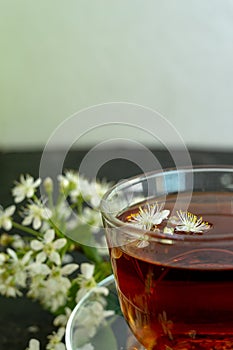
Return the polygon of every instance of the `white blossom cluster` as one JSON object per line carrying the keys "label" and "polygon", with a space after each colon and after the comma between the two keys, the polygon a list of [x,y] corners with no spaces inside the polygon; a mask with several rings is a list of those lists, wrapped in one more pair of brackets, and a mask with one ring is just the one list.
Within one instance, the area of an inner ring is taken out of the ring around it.
{"label": "white blossom cluster", "polygon": [[[163,233],[171,235],[180,232],[188,234],[201,234],[211,229],[212,225],[206,221],[203,221],[202,217],[199,217],[187,211],[178,210],[175,216],[169,217],[170,210],[164,209],[164,203],[160,204],[156,203],[150,204],[147,203],[144,207],[140,207],[137,213],[132,215],[129,219],[129,223],[134,225],[139,228],[145,231],[150,231],[159,232],[158,226],[165,220],[166,220],[165,226],[162,228]],[[148,234],[144,234],[138,238],[137,248],[143,248],[149,245],[150,236]]]}
{"label": "white blossom cluster", "polygon": [[[92,288],[100,297],[100,301],[93,310],[96,316],[92,328],[93,335],[98,322],[102,322],[108,313],[104,308],[104,298],[108,292],[106,288],[98,286],[95,276],[98,271],[98,262],[105,263],[106,271],[100,271],[107,275],[110,271],[110,263],[103,257],[103,251],[98,249],[98,241],[95,248],[90,248],[90,256],[92,257],[93,249],[98,259],[79,265],[74,262],[71,253],[76,249],[82,249],[81,245],[71,240],[66,234],[70,228],[75,229],[85,224],[94,237],[101,225],[101,218],[97,209],[103,194],[109,188],[109,184],[87,180],[74,171],[68,171],[64,174],[58,176],[58,183],[59,191],[58,198],[54,198],[54,184],[52,178],[46,178],[43,182],[41,178],[35,179],[29,175],[21,175],[19,180],[12,189],[12,195],[14,199],[14,204],[4,208],[0,206],[0,294],[7,297],[17,297],[25,294],[29,297],[40,302],[43,307],[58,316],[54,320],[54,325],[56,329],[48,338],[46,350],[64,350],[65,346],[63,342],[66,324],[73,308],[80,299]],[[40,350],[40,344],[37,339],[30,339],[27,350]],[[37,195],[40,184],[44,188],[45,195],[41,198]],[[15,220],[14,216],[18,212],[22,222]],[[94,349],[90,344],[82,349]],[[88,254],[88,246],[84,252]],[[17,206],[22,205],[17,212]],[[12,230],[12,234],[6,232]]]}

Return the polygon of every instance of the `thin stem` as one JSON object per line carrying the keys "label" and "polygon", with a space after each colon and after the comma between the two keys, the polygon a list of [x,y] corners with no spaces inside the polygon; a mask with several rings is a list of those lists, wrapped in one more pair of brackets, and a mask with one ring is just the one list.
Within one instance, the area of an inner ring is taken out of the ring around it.
{"label": "thin stem", "polygon": [[23,231],[27,233],[31,234],[37,237],[41,235],[40,233],[28,227],[26,227],[16,222],[12,222],[13,227]]}
{"label": "thin stem", "polygon": [[60,191],[58,196],[56,206],[59,207],[59,206],[63,200],[67,200],[67,194],[64,193],[66,192],[62,192]]}
{"label": "thin stem", "polygon": [[52,192],[48,193],[48,203],[50,208],[53,209],[54,207],[53,199]]}

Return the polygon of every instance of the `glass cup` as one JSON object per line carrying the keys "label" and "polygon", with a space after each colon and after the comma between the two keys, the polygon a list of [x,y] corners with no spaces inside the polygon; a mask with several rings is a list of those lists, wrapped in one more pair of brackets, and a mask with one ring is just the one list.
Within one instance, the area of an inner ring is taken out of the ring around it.
{"label": "glass cup", "polygon": [[101,209],[113,271],[122,312],[132,331],[141,344],[148,350],[168,350],[233,349],[233,182],[233,168],[206,167],[202,168],[170,170],[141,175],[119,183],[106,193],[101,204]]}

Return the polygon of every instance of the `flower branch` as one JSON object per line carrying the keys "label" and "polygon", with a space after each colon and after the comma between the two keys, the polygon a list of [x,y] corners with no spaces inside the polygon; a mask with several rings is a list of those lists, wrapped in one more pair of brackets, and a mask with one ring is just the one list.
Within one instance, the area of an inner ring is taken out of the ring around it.
{"label": "flower branch", "polygon": [[[102,225],[101,217],[98,209],[101,197],[111,184],[104,182],[89,181],[74,171],[68,171],[57,177],[59,191],[55,199],[54,184],[52,178],[40,179],[35,179],[29,174],[20,176],[19,181],[15,182],[12,192],[14,204],[9,206],[5,209],[0,206],[0,227],[1,231],[0,242],[0,294],[6,297],[18,297],[25,295],[31,299],[39,301],[42,306],[56,316],[54,320],[54,333],[48,336],[47,350],[64,350],[65,346],[63,341],[66,323],[73,308],[83,295],[92,289],[101,295],[106,295],[108,291],[102,287],[98,287],[98,281],[111,273],[110,264],[107,257],[106,245],[102,236],[101,243],[97,234]],[[72,260],[76,250],[81,251],[89,261],[80,265]],[[27,349],[34,350],[40,350],[39,340],[31,339]],[[103,319],[105,314],[103,303],[101,308],[98,304],[99,319]],[[40,199],[39,190],[39,185],[43,186],[45,194]],[[83,243],[91,242],[91,246]]]}

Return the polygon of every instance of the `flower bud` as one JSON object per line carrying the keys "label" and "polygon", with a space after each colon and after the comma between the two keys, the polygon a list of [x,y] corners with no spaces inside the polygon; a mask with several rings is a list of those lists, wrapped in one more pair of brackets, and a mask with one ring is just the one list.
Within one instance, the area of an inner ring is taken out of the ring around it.
{"label": "flower bud", "polygon": [[53,181],[50,177],[46,177],[48,178],[45,178],[44,183],[43,181],[44,188],[46,192],[47,194],[48,192],[48,194],[53,192]]}

